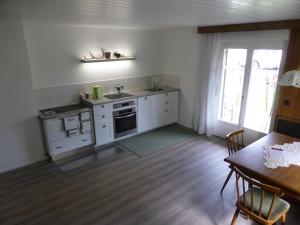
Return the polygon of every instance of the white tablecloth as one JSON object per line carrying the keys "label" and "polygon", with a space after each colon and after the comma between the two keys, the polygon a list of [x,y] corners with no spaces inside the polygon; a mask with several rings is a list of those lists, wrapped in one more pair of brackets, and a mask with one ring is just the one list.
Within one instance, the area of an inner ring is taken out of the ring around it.
{"label": "white tablecloth", "polygon": [[267,146],[264,147],[264,157],[265,161],[264,165],[268,168],[287,167],[291,165],[291,164],[300,166],[300,142],[295,142],[291,144],[286,143],[286,144],[281,145]]}

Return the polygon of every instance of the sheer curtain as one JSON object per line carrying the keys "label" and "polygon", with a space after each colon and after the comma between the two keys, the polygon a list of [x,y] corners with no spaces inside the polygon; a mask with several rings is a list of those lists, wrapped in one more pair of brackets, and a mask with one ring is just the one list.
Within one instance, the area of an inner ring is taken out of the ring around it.
{"label": "sheer curtain", "polygon": [[202,34],[200,37],[200,64],[199,62],[200,69],[196,84],[196,100],[194,109],[193,120],[193,126],[194,130],[201,134],[205,134],[209,136],[213,134],[213,115],[215,100],[215,96],[217,84],[217,64],[219,49],[220,38],[221,34]]}

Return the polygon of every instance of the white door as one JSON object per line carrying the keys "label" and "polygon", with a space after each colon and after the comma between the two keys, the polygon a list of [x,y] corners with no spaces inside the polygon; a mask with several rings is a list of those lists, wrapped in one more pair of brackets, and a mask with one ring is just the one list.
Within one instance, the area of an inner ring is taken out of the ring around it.
{"label": "white door", "polygon": [[154,129],[165,125],[165,116],[166,110],[165,95],[163,94],[159,94],[151,96],[151,128]]}
{"label": "white door", "polygon": [[106,144],[112,142],[114,138],[113,135],[113,128],[111,123],[109,122],[104,122],[106,123],[101,123],[95,124],[95,130],[96,142],[96,146],[98,146]]}
{"label": "white door", "polygon": [[146,97],[142,97],[138,98],[138,133],[144,132],[150,130],[151,128],[151,97],[145,96]]}
{"label": "white door", "polygon": [[270,131],[272,118],[273,104],[276,96],[277,82],[282,65],[282,59],[285,51],[286,42],[282,41],[271,41],[267,42],[252,43],[246,42],[229,42],[223,43],[220,53],[219,77],[216,94],[214,122],[214,134],[221,137],[225,137],[231,131],[241,128],[245,128],[245,142],[248,144],[262,137]]}

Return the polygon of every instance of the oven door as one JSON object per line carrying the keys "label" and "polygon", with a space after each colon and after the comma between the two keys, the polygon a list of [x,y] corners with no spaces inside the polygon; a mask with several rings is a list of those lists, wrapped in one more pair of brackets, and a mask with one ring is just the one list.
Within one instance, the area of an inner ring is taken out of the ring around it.
{"label": "oven door", "polygon": [[132,113],[123,114],[123,115],[114,116],[114,124],[115,138],[118,138],[136,132],[137,125],[136,122],[136,112],[132,112]]}

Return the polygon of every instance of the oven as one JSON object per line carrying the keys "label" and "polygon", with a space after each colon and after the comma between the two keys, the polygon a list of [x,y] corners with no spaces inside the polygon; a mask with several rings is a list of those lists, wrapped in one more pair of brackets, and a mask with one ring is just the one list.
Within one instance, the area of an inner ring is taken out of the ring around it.
{"label": "oven", "polygon": [[126,136],[132,134],[137,133],[137,121],[136,102],[137,101],[134,100],[130,101],[113,104],[113,109],[114,133],[114,137],[115,139]]}

